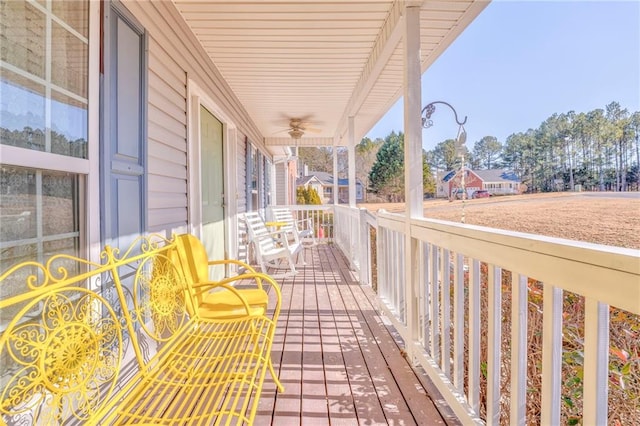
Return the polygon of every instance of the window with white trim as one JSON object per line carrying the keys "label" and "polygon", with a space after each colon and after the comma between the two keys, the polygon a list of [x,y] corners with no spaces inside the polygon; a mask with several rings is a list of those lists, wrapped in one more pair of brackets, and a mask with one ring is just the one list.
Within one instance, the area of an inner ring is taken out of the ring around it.
{"label": "window with white trim", "polygon": [[266,157],[264,157],[264,175],[265,197],[265,208],[273,203],[272,194],[272,175],[273,163]]}
{"label": "window with white trim", "polygon": [[258,148],[251,143],[247,141],[246,165],[247,169],[246,171],[247,177],[246,183],[247,203],[247,211],[256,211],[265,209],[271,202],[271,175],[272,163]]}
{"label": "window with white trim", "polygon": [[[79,255],[81,243],[85,205],[84,186],[88,169],[88,105],[89,1],[51,1],[43,2],[14,0],[0,3],[0,144],[13,147],[11,164],[0,164],[0,266],[3,271],[9,266],[26,260],[45,261],[53,254],[60,253]],[[84,173],[78,173],[78,163]]]}

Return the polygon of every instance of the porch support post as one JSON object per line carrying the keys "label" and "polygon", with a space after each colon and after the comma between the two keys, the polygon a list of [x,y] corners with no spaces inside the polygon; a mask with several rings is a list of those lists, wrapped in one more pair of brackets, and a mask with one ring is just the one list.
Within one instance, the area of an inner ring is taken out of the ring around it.
{"label": "porch support post", "polygon": [[354,208],[356,207],[356,195],[355,152],[355,128],[354,123],[355,119],[352,115],[348,119],[348,178],[349,200],[349,207]]}
{"label": "porch support post", "polygon": [[[289,182],[290,178],[289,174],[290,168],[290,159],[283,162],[282,166],[284,169],[283,173],[285,177],[284,180],[284,186],[283,193],[285,194],[284,199],[284,205],[290,204],[291,205],[297,204],[297,200],[295,198],[292,200],[290,199]],[[246,173],[246,179],[250,179],[251,175],[248,170]],[[250,196],[249,191],[249,183],[246,183],[248,196]],[[248,198],[247,200],[247,201],[251,198]]]}
{"label": "porch support post", "polygon": [[[422,199],[423,197],[422,154],[421,99],[420,29],[420,6],[408,4],[405,9],[404,54],[404,130],[405,197],[406,209],[405,234],[405,253],[407,257],[405,264],[406,314],[409,336],[410,340],[406,342],[407,353],[410,360],[414,359],[414,345],[419,335],[419,318],[418,299],[420,285],[421,245],[417,239],[411,238],[411,219],[423,217]],[[431,321],[438,321],[434,317]]]}
{"label": "porch support post", "polygon": [[339,193],[338,172],[338,139],[339,138],[335,137],[333,147],[333,204],[336,205],[340,203],[338,197]]}

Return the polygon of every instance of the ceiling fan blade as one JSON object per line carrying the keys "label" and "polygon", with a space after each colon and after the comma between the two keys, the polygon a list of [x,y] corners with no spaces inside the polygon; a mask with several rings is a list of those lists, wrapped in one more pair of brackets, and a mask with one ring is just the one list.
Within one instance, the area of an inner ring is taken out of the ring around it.
{"label": "ceiling fan blade", "polygon": [[291,130],[290,128],[286,128],[281,130],[280,130],[273,133],[270,135],[274,135],[283,133],[287,132]]}
{"label": "ceiling fan blade", "polygon": [[302,127],[300,128],[306,132],[317,133],[321,133],[322,131],[322,130],[317,128],[311,127]]}

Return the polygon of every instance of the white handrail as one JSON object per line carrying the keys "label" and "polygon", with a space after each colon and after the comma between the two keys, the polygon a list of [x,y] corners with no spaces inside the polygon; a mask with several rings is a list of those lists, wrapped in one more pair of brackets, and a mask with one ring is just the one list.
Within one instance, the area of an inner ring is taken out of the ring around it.
{"label": "white handrail", "polygon": [[[542,375],[540,422],[556,424],[560,421],[562,344],[562,302],[565,291],[585,297],[585,311],[583,424],[600,424],[607,421],[607,385],[609,336],[609,305],[640,316],[640,251],[429,219],[409,219],[404,216],[381,211],[375,216],[340,206],[335,209],[336,241],[352,262],[362,259],[362,251],[370,251],[368,231],[370,225],[377,230],[377,291],[381,307],[397,329],[417,361],[422,365],[457,415],[466,421],[480,422],[480,391],[482,386],[487,397],[484,415],[488,423],[495,424],[508,415],[512,424],[527,424],[526,412],[528,344],[527,339],[528,279],[534,279],[543,285],[543,308]],[[423,263],[414,265],[423,287],[408,293],[418,301],[418,309],[412,319],[407,317],[404,261],[421,258]],[[511,271],[510,317],[503,318],[502,302],[503,270]],[[510,376],[510,413],[501,413],[501,378]],[[502,353],[502,320],[510,321],[511,355]],[[481,297],[488,301],[488,323],[481,326]],[[407,237],[421,244],[410,244],[420,253],[405,253]],[[510,367],[502,367],[503,356],[510,356]],[[356,266],[370,268],[374,263],[370,261]],[[370,276],[370,271],[360,270],[360,276]],[[480,354],[484,345],[489,349],[484,356]],[[368,235],[353,236],[355,230]],[[481,383],[481,374],[487,379]],[[468,358],[465,364],[465,348]]]}

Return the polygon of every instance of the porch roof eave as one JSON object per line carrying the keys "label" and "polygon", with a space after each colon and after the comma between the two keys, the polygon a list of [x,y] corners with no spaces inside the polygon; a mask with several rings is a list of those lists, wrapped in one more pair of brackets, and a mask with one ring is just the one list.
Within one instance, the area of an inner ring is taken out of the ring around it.
{"label": "porch roof eave", "polygon": [[[437,0],[407,2],[388,0],[374,0],[342,3],[307,1],[285,2],[245,2],[218,0],[201,1],[173,0],[178,12],[236,98],[235,104],[242,105],[251,121],[252,130],[257,129],[265,146],[274,154],[282,152],[281,146],[328,146],[345,144],[349,117],[355,117],[355,135],[357,140],[364,136],[401,96],[403,91],[403,46],[405,6],[420,6],[420,24],[421,72],[426,71],[488,4],[488,0],[462,0],[453,2]],[[294,142],[287,134],[292,118],[301,118],[304,135]]]}

